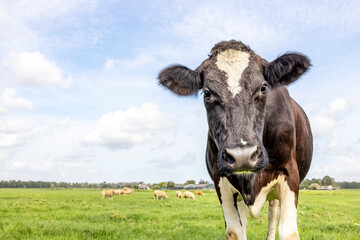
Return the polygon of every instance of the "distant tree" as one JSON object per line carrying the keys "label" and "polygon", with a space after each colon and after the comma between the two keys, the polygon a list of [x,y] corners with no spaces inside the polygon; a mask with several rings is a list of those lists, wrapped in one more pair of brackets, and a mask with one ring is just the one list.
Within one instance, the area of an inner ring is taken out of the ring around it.
{"label": "distant tree", "polygon": [[151,188],[154,189],[159,189],[160,187],[160,185],[158,184],[153,184]]}
{"label": "distant tree", "polygon": [[306,179],[302,181],[300,185],[300,189],[308,188],[310,184],[310,180],[308,179]]}
{"label": "distant tree", "polygon": [[199,182],[199,184],[208,184],[209,182],[201,179]]}
{"label": "distant tree", "polygon": [[322,184],[321,181],[320,177],[319,179],[313,178],[312,180],[311,178],[310,184],[313,183],[318,183],[320,186]]}
{"label": "distant tree", "polygon": [[187,180],[184,184],[184,185],[195,184],[196,183],[195,180]]}
{"label": "distant tree", "polygon": [[360,182],[347,182],[343,181],[345,182],[338,182],[337,185],[342,188],[345,189],[360,189]]}
{"label": "distant tree", "polygon": [[175,187],[175,183],[172,181],[168,181],[167,186],[167,188],[171,189]]}
{"label": "distant tree", "polygon": [[105,181],[101,183],[99,183],[99,187],[102,188],[107,188],[107,183]]}
{"label": "distant tree", "polygon": [[322,180],[321,179],[321,184],[324,186],[335,185],[335,179],[330,177],[331,176],[324,176]]}

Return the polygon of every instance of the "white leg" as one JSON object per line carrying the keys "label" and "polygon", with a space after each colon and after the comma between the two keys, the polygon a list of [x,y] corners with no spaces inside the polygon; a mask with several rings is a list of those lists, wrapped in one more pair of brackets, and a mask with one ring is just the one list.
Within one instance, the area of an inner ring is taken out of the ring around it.
{"label": "white leg", "polygon": [[276,190],[278,194],[280,202],[280,213],[279,228],[278,226],[280,240],[298,240],[299,238],[297,227],[297,209],[295,203],[295,193],[291,191],[287,183],[284,178],[276,185]]}
{"label": "white leg", "polygon": [[[234,195],[237,191],[234,188],[226,178],[220,178],[219,185],[218,185],[220,190],[221,196],[221,202],[225,221],[226,225],[226,237],[228,240],[237,239],[246,239],[246,228],[244,232],[242,221],[241,223],[239,212],[237,208],[237,203],[235,198],[234,200]],[[239,210],[242,212],[244,211]]]}
{"label": "white leg", "polygon": [[275,240],[276,230],[278,220],[279,216],[279,200],[275,199],[276,200],[270,200],[269,203],[268,220],[269,224],[268,227],[268,231],[267,240]]}
{"label": "white leg", "polygon": [[247,211],[248,213],[247,205],[246,207],[244,200],[237,202],[238,210],[240,216],[240,220],[242,225],[240,229],[241,235],[240,234],[240,239],[247,239],[246,232],[248,222],[247,221]]}

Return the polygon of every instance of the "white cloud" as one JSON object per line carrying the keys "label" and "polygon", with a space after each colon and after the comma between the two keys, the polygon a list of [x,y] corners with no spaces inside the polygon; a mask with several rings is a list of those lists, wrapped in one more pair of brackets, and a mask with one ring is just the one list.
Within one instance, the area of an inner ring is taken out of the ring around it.
{"label": "white cloud", "polygon": [[8,88],[3,90],[1,99],[1,103],[4,107],[14,109],[21,109],[30,110],[34,108],[33,104],[31,101],[24,98],[17,97],[16,94],[16,90],[12,88]]}
{"label": "white cloud", "polygon": [[65,169],[80,167],[84,166],[86,164],[83,162],[73,162],[55,161],[51,159],[41,162],[36,162],[36,163],[28,161],[17,161],[12,164],[10,168],[16,171],[20,170],[24,170],[38,172],[47,172],[56,170],[60,171]]}
{"label": "white cloud", "polygon": [[152,165],[153,169],[173,170],[178,167],[181,166],[187,166],[192,164],[196,162],[197,158],[197,156],[194,152],[187,151],[187,152],[183,154],[180,158],[173,159],[169,157],[158,157],[149,162]]}
{"label": "white cloud", "polygon": [[18,134],[0,134],[0,148],[10,148],[17,147],[24,144],[24,138],[20,137],[22,136]]}
{"label": "white cloud", "polygon": [[154,63],[157,60],[151,54],[147,54],[143,53],[139,55],[134,59],[126,60],[122,60],[121,63],[126,65],[129,67],[134,68],[141,67],[145,65]]}
{"label": "white cloud", "polygon": [[327,117],[318,116],[311,119],[311,124],[312,132],[314,136],[322,136],[331,133],[336,124],[334,119],[333,118]]}
{"label": "white cloud", "polygon": [[39,52],[23,52],[18,54],[14,53],[9,54],[7,58],[2,61],[2,64],[11,70],[15,75],[17,80],[26,85],[40,86],[44,87],[46,86],[57,85],[65,88],[70,86],[72,82],[71,76],[64,78],[62,71],[55,63],[47,59],[44,55]]}
{"label": "white cloud", "polygon": [[346,156],[339,156],[337,159],[329,163],[330,162],[325,162],[321,164],[317,164],[311,167],[309,173],[309,175],[316,176],[323,176],[328,175],[335,178],[338,181],[359,181],[360,179],[359,175],[360,169],[360,159],[358,158]]}
{"label": "white cloud", "polygon": [[345,99],[339,98],[337,98],[330,102],[328,108],[322,110],[321,114],[325,116],[335,117],[336,115],[341,113],[347,109],[348,105],[347,101]]}
{"label": "white cloud", "polygon": [[105,63],[105,67],[103,67],[107,70],[113,69],[115,65],[115,61],[112,59],[107,59]]}
{"label": "white cloud", "polygon": [[27,118],[26,120],[15,118],[9,118],[0,120],[0,150],[15,148],[25,145],[28,140],[30,139],[34,140],[36,136],[35,136],[37,127],[33,120]]}
{"label": "white cloud", "polygon": [[9,112],[9,110],[2,106],[0,106],[0,116],[5,115]]}
{"label": "white cloud", "polygon": [[258,50],[265,49],[271,46],[278,45],[282,40],[286,39],[287,32],[280,29],[277,25],[270,22],[254,9],[254,11],[247,11],[239,2],[231,1],[226,1],[226,3],[220,2],[207,2],[206,7],[201,4],[189,7],[183,13],[185,14],[180,21],[175,21],[169,24],[168,28],[165,29],[166,33],[171,33],[181,38],[188,43],[192,49],[191,51],[184,51],[189,55],[203,53],[208,53],[211,47],[216,43],[220,41],[233,39],[240,40],[247,44],[250,44],[254,49]]}
{"label": "white cloud", "polygon": [[[0,50],[0,55],[2,51],[10,51],[28,49],[36,50],[46,46],[52,45],[57,47],[67,45],[92,42],[95,37],[96,33],[84,31],[73,31],[72,35],[59,33],[59,28],[66,27],[80,28],[78,19],[83,13],[87,13],[96,9],[97,4],[97,0],[92,0],[88,1],[84,0],[75,1],[69,0],[63,0],[43,1],[35,2],[27,0],[22,0],[18,1],[0,1],[0,37],[0,45],[5,48]],[[48,37],[46,33],[54,29],[58,38],[54,38],[54,34]],[[88,30],[89,24],[86,20],[86,26]]]}
{"label": "white cloud", "polygon": [[[360,17],[356,10],[360,7],[359,1],[339,2],[329,2],[319,1],[311,3],[300,1],[290,4],[280,1],[271,2],[267,1],[228,1],[206,1],[206,5],[202,1],[189,5],[185,5],[175,2],[170,9],[176,9],[176,14],[169,14],[169,5],[164,11],[164,17],[168,22],[159,29],[160,34],[170,37],[176,37],[180,43],[169,46],[163,44],[157,51],[161,52],[163,49],[162,55],[170,57],[176,61],[186,61],[186,59],[193,59],[206,54],[214,44],[220,41],[234,39],[242,41],[257,52],[270,51],[275,48],[284,51],[292,49],[282,49],[282,47],[296,42],[296,45],[304,46],[303,42],[304,36],[321,32],[335,38],[343,36],[354,35],[360,32]],[[171,56],[177,54],[176,58]]]}
{"label": "white cloud", "polygon": [[10,134],[14,134],[27,132],[32,129],[29,123],[25,124],[23,121],[16,119],[9,119],[1,123],[0,128],[0,133]]}
{"label": "white cloud", "polygon": [[336,126],[338,118],[340,117],[339,114],[344,112],[347,108],[348,105],[346,100],[341,98],[336,98],[329,103],[328,107],[325,108],[320,111],[318,115],[310,116],[310,120],[313,134],[315,137],[322,136],[326,135],[331,133],[335,126]]}
{"label": "white cloud", "polygon": [[114,149],[130,148],[134,145],[144,143],[153,140],[156,135],[157,131],[166,127],[170,124],[166,121],[162,113],[155,104],[150,102],[148,103],[143,103],[140,109],[133,107],[124,112],[120,111],[110,112],[102,116],[98,122],[96,130],[88,134],[84,137],[84,141],[90,143],[97,144]]}

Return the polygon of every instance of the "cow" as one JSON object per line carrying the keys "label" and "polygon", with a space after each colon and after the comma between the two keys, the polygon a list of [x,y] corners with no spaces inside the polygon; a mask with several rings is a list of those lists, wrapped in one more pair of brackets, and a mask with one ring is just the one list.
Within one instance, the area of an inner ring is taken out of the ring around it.
{"label": "cow", "polygon": [[208,57],[194,71],[182,65],[172,65],[163,69],[158,76],[159,84],[180,96],[186,96],[197,95],[198,91],[202,92],[204,104],[206,109],[208,128],[206,152],[205,158],[207,169],[214,183],[223,212],[225,224],[226,239],[246,239],[247,211],[251,217],[257,218],[265,202],[269,199],[269,209],[268,216],[269,222],[267,239],[275,239],[276,226],[279,219],[278,231],[280,239],[299,239],[297,224],[297,207],[300,182],[304,179],[310,167],[313,149],[313,141],[309,121],[303,109],[290,96],[286,86],[294,82],[311,67],[310,59],[301,53],[287,53],[282,55],[270,62],[259,56],[248,46],[239,41],[231,40],[217,43],[212,49]]}

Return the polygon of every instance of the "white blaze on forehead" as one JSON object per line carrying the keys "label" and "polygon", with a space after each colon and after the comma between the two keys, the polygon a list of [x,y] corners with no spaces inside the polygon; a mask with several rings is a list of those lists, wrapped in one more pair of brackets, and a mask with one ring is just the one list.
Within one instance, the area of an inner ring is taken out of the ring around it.
{"label": "white blaze on forehead", "polygon": [[218,68],[226,73],[228,78],[227,81],[228,89],[232,94],[234,98],[242,89],[240,85],[240,81],[243,71],[248,67],[250,54],[239,50],[229,49],[224,51],[217,55],[217,59],[216,64]]}

